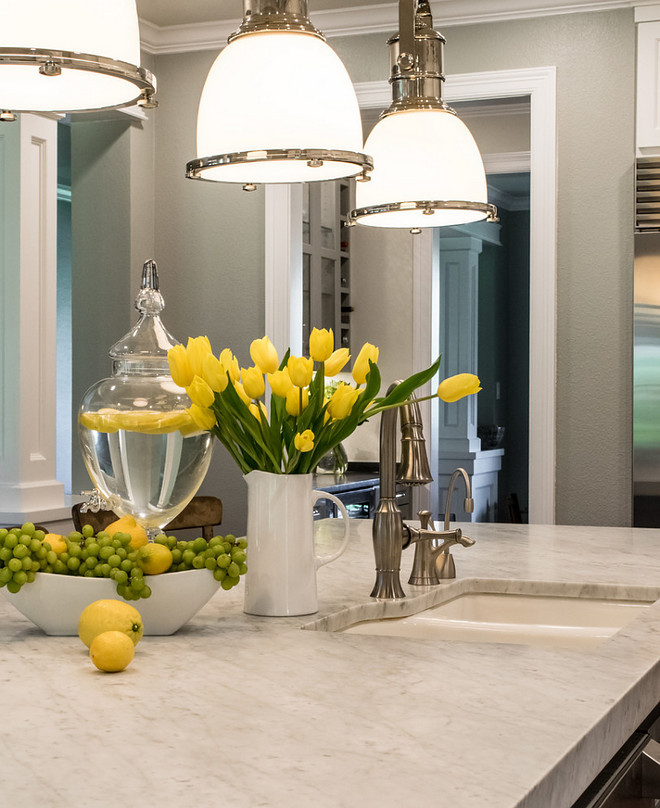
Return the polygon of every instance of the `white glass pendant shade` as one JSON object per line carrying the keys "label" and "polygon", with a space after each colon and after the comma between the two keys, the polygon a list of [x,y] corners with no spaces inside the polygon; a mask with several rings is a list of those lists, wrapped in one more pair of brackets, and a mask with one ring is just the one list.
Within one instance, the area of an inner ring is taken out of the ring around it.
{"label": "white glass pendant shade", "polygon": [[321,166],[310,167],[305,159],[263,159],[266,151],[289,150],[324,150],[362,153],[362,128],[358,102],[348,73],[336,53],[319,37],[302,32],[270,31],[253,33],[233,39],[217,58],[208,75],[199,104],[197,135],[197,154],[199,159],[249,152],[245,162],[223,164],[204,169],[203,178],[218,181],[245,183],[286,183],[334,179],[359,174],[363,167],[352,162],[324,160]]}
{"label": "white glass pendant shade", "polygon": [[[391,113],[378,122],[367,139],[364,149],[375,160],[370,182],[357,184],[354,217],[362,226],[417,228],[462,224],[487,218],[487,211],[447,208],[425,213],[423,202],[455,202],[487,204],[487,186],[482,159],[475,141],[467,126],[452,112],[438,109],[418,109]],[[371,209],[402,202],[405,209],[361,214],[364,209]]]}
{"label": "white glass pendant shade", "polygon": [[[0,30],[0,108],[17,111],[70,111],[122,106],[138,99],[141,87],[140,78],[130,81],[124,73],[137,77],[140,54],[139,27],[135,0],[23,0],[15,3],[5,3]],[[108,69],[97,72],[92,60],[82,59],[77,62],[78,68],[85,62],[85,69],[75,69],[55,59],[62,72],[58,75],[43,75],[38,68],[47,61],[47,55],[35,61],[18,64],[6,63],[15,59],[6,49],[29,50],[65,56],[69,54],[97,57],[100,64]]]}

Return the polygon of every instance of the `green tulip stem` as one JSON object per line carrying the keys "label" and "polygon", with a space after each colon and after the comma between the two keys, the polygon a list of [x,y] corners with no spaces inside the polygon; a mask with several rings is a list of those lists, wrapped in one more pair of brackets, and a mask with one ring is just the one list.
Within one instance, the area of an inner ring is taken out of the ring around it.
{"label": "green tulip stem", "polygon": [[285,473],[291,473],[293,470],[300,457],[300,451],[296,449],[292,457],[290,457],[286,465]]}

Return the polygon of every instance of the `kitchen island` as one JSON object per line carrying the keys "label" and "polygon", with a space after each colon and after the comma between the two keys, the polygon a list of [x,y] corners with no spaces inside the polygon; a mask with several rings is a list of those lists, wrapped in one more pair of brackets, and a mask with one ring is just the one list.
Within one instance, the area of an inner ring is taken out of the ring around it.
{"label": "kitchen island", "polygon": [[[368,601],[375,574],[369,520],[351,520],[351,541],[345,555],[318,572],[319,614],[305,617],[273,618],[249,616],[242,612],[242,587],[218,593],[196,617],[173,637],[144,637],[129,668],[121,674],[103,674],[95,670],[78,638],[48,638],[0,597],[0,671],[3,699],[0,751],[1,804],[7,808],[111,806],[166,807],[385,808],[411,805],[450,808],[568,808],[660,701],[660,601],[596,648],[585,650],[488,643],[443,642],[301,630],[305,624]],[[477,543],[470,549],[454,548],[458,580],[476,578],[619,585],[630,596],[641,587],[660,587],[660,530],[578,527],[475,524],[461,526]],[[427,590],[406,585],[413,550],[405,550],[402,564],[404,587],[412,597],[426,597]],[[330,541],[333,519],[322,523],[322,542]]]}

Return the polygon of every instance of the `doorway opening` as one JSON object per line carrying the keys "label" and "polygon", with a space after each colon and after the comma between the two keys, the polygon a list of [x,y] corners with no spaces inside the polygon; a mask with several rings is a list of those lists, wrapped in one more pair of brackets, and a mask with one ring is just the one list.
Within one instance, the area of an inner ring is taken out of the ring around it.
{"label": "doorway opening", "polygon": [[499,522],[527,522],[529,510],[529,254],[530,230],[529,191],[530,173],[489,174],[489,199],[497,199],[500,222],[500,246],[485,242],[479,260],[478,347],[478,370],[483,390],[479,393],[477,431],[483,451],[503,450],[502,465],[499,473],[497,502],[492,503],[492,520]]}

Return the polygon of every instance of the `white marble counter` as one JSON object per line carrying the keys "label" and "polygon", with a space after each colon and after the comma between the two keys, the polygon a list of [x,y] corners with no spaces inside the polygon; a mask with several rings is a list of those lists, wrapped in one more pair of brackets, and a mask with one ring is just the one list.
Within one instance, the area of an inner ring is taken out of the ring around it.
{"label": "white marble counter", "polygon": [[[104,675],[94,670],[78,638],[48,638],[0,598],[0,677],[2,692],[0,747],[0,803],[8,808],[65,806],[77,808],[128,805],[150,808],[224,806],[228,808],[384,808],[412,805],[451,808],[567,808],[660,700],[660,602],[593,651],[562,650],[510,645],[436,642],[299,630],[314,618],[260,618],[243,614],[241,588],[219,594],[175,637],[145,637],[131,666],[122,674]],[[465,524],[464,531],[478,541],[473,548],[454,550],[459,579],[472,577],[660,587],[660,530]],[[374,577],[369,523],[352,521],[353,540],[346,554],[318,574],[320,617],[368,601]],[[412,563],[412,551],[404,551],[404,581]]]}

